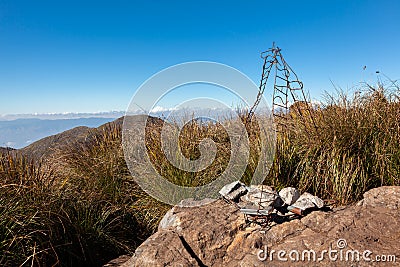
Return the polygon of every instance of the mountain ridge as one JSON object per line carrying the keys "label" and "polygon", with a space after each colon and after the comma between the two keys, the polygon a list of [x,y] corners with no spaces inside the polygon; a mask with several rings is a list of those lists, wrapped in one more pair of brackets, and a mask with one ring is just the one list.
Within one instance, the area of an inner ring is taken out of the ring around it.
{"label": "mountain ridge", "polygon": [[114,118],[83,118],[61,119],[50,120],[37,118],[20,118],[15,120],[0,121],[0,146],[5,147],[11,147],[17,149],[23,148],[43,138],[57,134],[81,126],[91,127],[91,128],[99,126],[116,119]]}
{"label": "mountain ridge", "polygon": [[91,133],[95,133],[102,130],[110,124],[114,124],[122,128],[123,116],[117,119],[110,122],[107,122],[97,127],[93,127],[79,126],[73,128],[62,132],[57,134],[48,136],[36,141],[29,145],[23,148],[13,151],[36,161],[43,159],[44,160],[51,158],[57,151],[58,149],[62,149],[63,147],[75,144],[80,142],[84,142]]}

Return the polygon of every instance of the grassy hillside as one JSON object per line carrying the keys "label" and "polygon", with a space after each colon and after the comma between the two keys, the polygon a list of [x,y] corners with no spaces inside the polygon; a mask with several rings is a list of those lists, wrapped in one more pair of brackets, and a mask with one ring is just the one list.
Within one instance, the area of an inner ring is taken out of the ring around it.
{"label": "grassy hillside", "polygon": [[[47,158],[45,164],[35,162],[22,155],[15,156],[5,153],[0,160],[0,265],[30,265],[97,266],[123,253],[132,253],[137,246],[156,229],[159,220],[170,207],[155,200],[143,192],[135,183],[128,171],[123,155],[121,143],[121,120],[88,131],[79,142],[67,142],[53,147],[51,157]],[[344,94],[328,97],[324,104],[310,112],[292,109],[281,122],[287,125],[278,132],[276,157],[272,169],[266,175],[265,183],[276,187],[293,186],[331,200],[337,204],[348,204],[360,199],[365,190],[382,185],[400,185],[400,108],[398,92],[380,87],[368,91],[353,99]],[[181,171],[170,164],[162,153],[159,140],[162,121],[154,118],[147,128],[146,144],[151,154],[151,160],[161,174],[176,184],[191,186],[207,183],[223,171],[229,159],[230,141],[220,124],[192,122],[184,127],[180,139],[183,155],[193,159],[199,157],[198,142],[205,137],[213,139],[218,149],[216,161],[204,171],[195,173]],[[254,120],[246,126],[251,142],[250,161],[242,180],[248,182],[254,172],[258,159],[258,126]]]}
{"label": "grassy hillside", "polygon": [[19,149],[25,147],[30,144],[47,136],[54,135],[75,127],[79,126],[96,127],[114,119],[110,118],[93,117],[89,118],[64,118],[56,119],[57,115],[50,115],[46,116],[36,115],[43,118],[18,118],[18,115],[10,116],[5,116],[10,120],[0,120],[0,146],[5,144],[14,148]]}

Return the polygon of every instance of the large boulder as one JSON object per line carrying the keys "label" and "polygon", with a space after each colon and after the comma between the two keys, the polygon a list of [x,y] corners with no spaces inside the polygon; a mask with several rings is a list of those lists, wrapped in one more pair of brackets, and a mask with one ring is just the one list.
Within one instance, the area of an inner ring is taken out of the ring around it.
{"label": "large boulder", "polygon": [[[364,194],[364,199],[356,205],[335,209],[329,212],[319,211],[314,211],[300,219],[294,219],[275,225],[268,229],[246,224],[243,216],[236,205],[230,204],[222,200],[218,200],[208,205],[190,208],[175,206],[172,212],[167,216],[159,230],[138,247],[134,255],[121,266],[272,266],[395,266],[394,262],[374,262],[376,256],[384,255],[387,260],[391,254],[395,256],[398,263],[400,259],[400,247],[397,242],[400,238],[400,187],[382,187],[371,190]],[[336,260],[329,259],[328,254],[323,254],[323,250],[336,251]],[[279,261],[278,254],[280,250],[287,253],[283,256]],[[356,251],[360,253],[360,259],[356,262]],[[365,250],[368,255],[364,258],[362,257]],[[295,262],[296,256],[299,252],[299,260]],[[269,252],[266,256],[265,250]]]}
{"label": "large boulder", "polygon": [[392,209],[397,210],[400,208],[400,192],[397,187],[391,186],[384,186],[378,188],[372,189],[363,194],[364,198],[357,204],[366,207],[376,207]]}

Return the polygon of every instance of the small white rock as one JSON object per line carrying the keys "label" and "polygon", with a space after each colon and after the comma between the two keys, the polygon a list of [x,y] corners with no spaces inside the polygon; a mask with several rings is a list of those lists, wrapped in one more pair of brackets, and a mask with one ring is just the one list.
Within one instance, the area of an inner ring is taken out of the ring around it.
{"label": "small white rock", "polygon": [[300,197],[299,200],[302,199],[306,198],[311,200],[311,202],[315,204],[316,207],[321,208],[324,206],[324,201],[318,197],[311,194],[307,192],[303,193]]}
{"label": "small white rock", "polygon": [[296,202],[291,205],[292,206],[298,208],[302,210],[305,210],[310,208],[314,208],[315,206],[315,204],[310,200],[312,199],[306,198],[299,198]]}
{"label": "small white rock", "polygon": [[279,193],[280,198],[282,199],[284,203],[288,205],[292,205],[294,203],[299,199],[300,195],[299,191],[295,188],[291,187],[286,187],[288,188],[283,188]]}
{"label": "small white rock", "polygon": [[324,206],[324,201],[316,196],[313,195],[309,193],[306,192],[302,194],[298,199],[292,206],[299,208],[303,210],[310,208],[316,207],[321,208]]}
{"label": "small white rock", "polygon": [[248,190],[245,184],[244,184],[239,181],[236,181],[224,186],[219,192],[220,196],[221,195],[227,199],[231,200],[235,200],[239,198],[243,195],[246,194]]}

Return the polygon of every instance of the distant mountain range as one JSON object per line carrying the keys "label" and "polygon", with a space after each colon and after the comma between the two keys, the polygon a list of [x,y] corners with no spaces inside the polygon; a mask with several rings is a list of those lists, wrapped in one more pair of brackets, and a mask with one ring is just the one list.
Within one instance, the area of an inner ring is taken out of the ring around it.
{"label": "distant mountain range", "polygon": [[0,121],[8,121],[20,119],[34,119],[49,120],[66,119],[70,119],[93,118],[106,118],[115,119],[124,116],[125,112],[123,111],[111,111],[109,112],[82,113],[67,112],[61,113],[43,113],[21,114],[10,114],[0,115]]}
{"label": "distant mountain range", "polygon": [[[58,160],[53,156],[58,155],[58,152],[68,150],[69,147],[78,145],[90,141],[92,136],[109,129],[110,126],[122,129],[124,117],[119,118],[96,127],[92,127],[80,126],[49,136],[43,138],[34,142],[29,145],[19,149],[15,149],[7,147],[0,147],[0,154],[9,154],[12,156],[21,155],[36,162],[43,161],[55,162]],[[149,117],[149,122],[153,124],[161,124],[165,122],[162,119],[154,117]],[[56,159],[56,161],[52,160]]]}
{"label": "distant mountain range", "polygon": [[38,140],[53,135],[69,130],[78,126],[97,127],[105,123],[115,120],[115,118],[98,118],[93,118],[62,119],[43,119],[31,118],[0,121],[0,147],[9,147],[19,149],[25,147]]}
{"label": "distant mountain range", "polygon": [[[86,127],[95,128],[124,116],[126,112],[118,111],[110,112],[86,113],[63,113],[31,114],[0,115],[0,147],[7,148],[21,149],[43,138],[52,136],[69,130],[79,126],[83,126],[82,130]],[[157,106],[150,111],[149,115],[167,120],[170,115],[172,119],[199,117],[203,120],[215,119],[227,117],[233,117],[235,112],[228,108],[203,108],[199,107],[189,108],[165,108]],[[143,114],[143,111],[138,110],[129,113],[128,115]]]}

